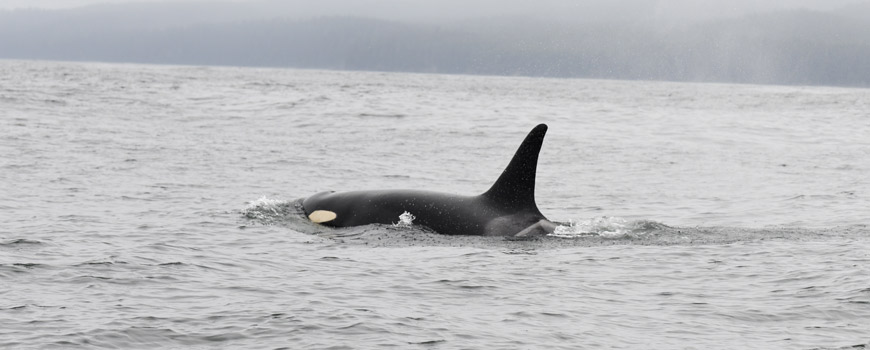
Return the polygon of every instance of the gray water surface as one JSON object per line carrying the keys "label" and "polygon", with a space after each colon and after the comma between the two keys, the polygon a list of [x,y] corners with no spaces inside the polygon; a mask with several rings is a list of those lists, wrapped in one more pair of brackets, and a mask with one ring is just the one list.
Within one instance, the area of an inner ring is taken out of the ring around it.
{"label": "gray water surface", "polygon": [[[428,75],[412,74],[0,61],[0,302],[0,348],[400,348],[575,349],[580,348],[839,349],[870,345],[870,235],[867,227],[870,198],[870,90],[859,89]],[[538,167],[537,203],[547,217],[564,224],[561,236],[531,240],[439,236],[419,227],[371,226],[334,230],[309,223],[300,213],[295,200],[325,190],[416,188],[463,194],[479,194],[496,179],[529,129],[542,121],[550,126]]]}

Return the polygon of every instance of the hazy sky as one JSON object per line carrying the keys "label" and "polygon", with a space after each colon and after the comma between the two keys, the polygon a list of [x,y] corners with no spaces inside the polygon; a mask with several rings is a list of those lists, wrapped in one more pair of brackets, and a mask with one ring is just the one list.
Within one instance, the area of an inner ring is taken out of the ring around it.
{"label": "hazy sky", "polygon": [[32,8],[55,9],[101,4],[150,3],[196,3],[202,6],[218,3],[249,3],[258,7],[274,9],[273,15],[288,16],[292,14],[358,16],[401,20],[454,19],[464,19],[480,17],[515,16],[530,15],[540,17],[570,18],[587,16],[591,13],[612,17],[624,14],[627,18],[650,17],[669,19],[706,19],[718,17],[739,16],[749,13],[802,8],[818,10],[831,10],[863,0],[533,0],[320,0],[0,0],[0,9]]}
{"label": "hazy sky", "polygon": [[[113,4],[132,3],[187,2],[191,0],[0,0],[0,9],[33,8],[69,8],[97,4]],[[222,2],[251,2],[260,0],[227,0]],[[214,0],[205,0],[200,2],[219,2]]]}

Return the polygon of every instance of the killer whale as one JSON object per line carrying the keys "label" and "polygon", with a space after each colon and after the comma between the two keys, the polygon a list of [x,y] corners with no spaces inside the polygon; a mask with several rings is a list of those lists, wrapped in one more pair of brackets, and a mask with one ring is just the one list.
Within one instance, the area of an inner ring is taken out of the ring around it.
{"label": "killer whale", "polygon": [[538,157],[547,129],[546,124],[539,124],[530,131],[501,175],[489,189],[480,195],[466,196],[419,190],[384,190],[337,192],[331,191],[318,193],[302,200],[304,214],[313,222],[334,227],[346,227],[373,224],[392,224],[398,222],[401,215],[407,212],[415,217],[413,224],[425,226],[441,234],[454,235],[505,236],[534,236],[552,233],[556,226],[541,213],[536,204],[534,194]]}

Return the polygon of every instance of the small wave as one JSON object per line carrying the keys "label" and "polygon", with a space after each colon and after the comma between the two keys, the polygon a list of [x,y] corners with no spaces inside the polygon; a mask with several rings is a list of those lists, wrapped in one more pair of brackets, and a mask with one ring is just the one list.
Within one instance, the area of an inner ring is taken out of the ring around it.
{"label": "small wave", "polygon": [[0,310],[21,310],[29,308],[56,309],[64,309],[67,307],[63,306],[42,305],[36,304],[20,304],[22,305],[17,305],[6,307],[0,307]]}
{"label": "small wave", "polygon": [[9,247],[13,246],[26,245],[39,245],[43,244],[43,242],[35,240],[25,239],[9,239],[11,240],[6,240],[0,241],[0,246],[5,247],[9,246]]}
{"label": "small wave", "polygon": [[41,268],[42,267],[46,267],[49,265],[37,263],[14,263],[10,266],[27,269]]}
{"label": "small wave", "polygon": [[814,348],[811,350],[837,350],[862,349],[866,349],[870,348],[870,342],[866,343],[839,347],[824,347]]}
{"label": "small wave", "polygon": [[360,113],[357,117],[364,118],[388,118],[401,119],[407,117],[407,115],[403,114],[388,114],[366,113]]}
{"label": "small wave", "polygon": [[93,261],[91,262],[86,262],[78,264],[72,265],[77,267],[84,266],[110,266],[116,264],[114,261]]}

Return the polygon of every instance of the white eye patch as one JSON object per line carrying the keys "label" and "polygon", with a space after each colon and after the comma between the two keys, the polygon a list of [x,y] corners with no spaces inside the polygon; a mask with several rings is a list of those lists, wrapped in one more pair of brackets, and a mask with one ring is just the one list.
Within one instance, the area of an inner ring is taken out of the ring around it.
{"label": "white eye patch", "polygon": [[334,220],[337,216],[337,214],[331,211],[323,210],[316,210],[311,213],[308,217],[312,222],[317,223],[321,223],[328,222]]}

